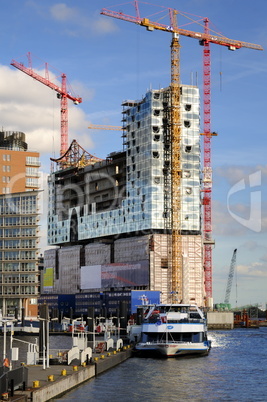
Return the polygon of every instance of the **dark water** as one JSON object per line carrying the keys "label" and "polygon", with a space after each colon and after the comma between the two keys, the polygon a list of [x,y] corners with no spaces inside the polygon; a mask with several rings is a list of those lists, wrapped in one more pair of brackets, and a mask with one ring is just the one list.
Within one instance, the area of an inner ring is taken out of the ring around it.
{"label": "dark water", "polygon": [[92,379],[56,401],[98,401],[107,402],[173,401],[267,401],[267,328],[259,329],[237,329],[230,331],[218,331],[210,332],[210,338],[212,342],[212,348],[208,357],[186,358],[160,360],[148,358],[132,358],[96,378]]}

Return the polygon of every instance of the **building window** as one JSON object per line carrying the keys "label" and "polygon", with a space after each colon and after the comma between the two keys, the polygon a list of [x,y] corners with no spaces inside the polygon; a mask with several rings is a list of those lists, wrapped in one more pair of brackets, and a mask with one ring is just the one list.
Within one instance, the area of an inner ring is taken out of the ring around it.
{"label": "building window", "polygon": [[37,179],[30,177],[28,178],[26,178],[26,186],[33,187],[38,187],[38,179]]}
{"label": "building window", "polygon": [[28,156],[26,156],[26,163],[27,165],[36,166],[40,166],[40,162],[38,157]]}
{"label": "building window", "polygon": [[26,175],[29,176],[38,177],[38,168],[32,167],[26,167]]}

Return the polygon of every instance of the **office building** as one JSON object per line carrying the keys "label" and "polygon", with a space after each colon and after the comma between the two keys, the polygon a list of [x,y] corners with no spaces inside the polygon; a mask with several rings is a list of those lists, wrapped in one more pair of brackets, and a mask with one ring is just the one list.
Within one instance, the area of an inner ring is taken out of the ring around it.
{"label": "office building", "polygon": [[38,264],[38,225],[39,171],[40,164],[39,153],[28,151],[24,132],[2,131],[0,135],[0,230],[0,305],[3,316],[21,314],[23,308],[25,316],[37,316],[37,299],[40,292]]}

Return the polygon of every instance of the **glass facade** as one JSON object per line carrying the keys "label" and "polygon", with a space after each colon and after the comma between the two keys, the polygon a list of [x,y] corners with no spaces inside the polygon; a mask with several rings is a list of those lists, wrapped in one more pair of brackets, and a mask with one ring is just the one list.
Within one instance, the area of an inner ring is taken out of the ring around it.
{"label": "glass facade", "polygon": [[[94,186],[102,200],[105,195],[102,185],[104,172],[99,170],[97,164],[84,171],[83,182],[88,184],[82,187],[78,184],[72,187],[73,194],[67,203],[64,197],[64,186],[67,191],[66,183],[58,180],[59,175],[52,174],[49,179],[49,198],[48,243],[56,245],[82,240],[129,233],[152,231],[164,231],[171,228],[170,218],[171,204],[171,145],[167,134],[167,129],[169,125],[170,97],[170,90],[168,88],[159,90],[150,90],[141,101],[123,101],[123,125],[126,166],[125,179],[125,189],[121,189],[114,175],[110,181],[113,187],[114,198],[121,201],[97,211],[97,193],[92,200],[89,183],[92,181],[92,169],[96,178],[99,173],[99,180],[94,180]],[[200,151],[199,128],[199,91],[197,87],[189,86],[181,86],[181,120],[182,130],[181,157],[182,173],[180,194],[182,207],[181,216],[181,229],[184,234],[200,234]],[[66,207],[65,214],[60,214],[58,206],[59,200]],[[72,236],[75,227],[75,237]]]}

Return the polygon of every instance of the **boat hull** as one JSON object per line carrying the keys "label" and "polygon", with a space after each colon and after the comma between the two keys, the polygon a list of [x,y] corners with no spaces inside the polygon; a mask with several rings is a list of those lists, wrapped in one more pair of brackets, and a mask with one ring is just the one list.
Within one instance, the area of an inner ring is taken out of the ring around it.
{"label": "boat hull", "polygon": [[211,346],[209,341],[201,343],[138,343],[135,347],[136,352],[141,355],[152,355],[166,357],[176,357],[188,355],[208,355]]}

